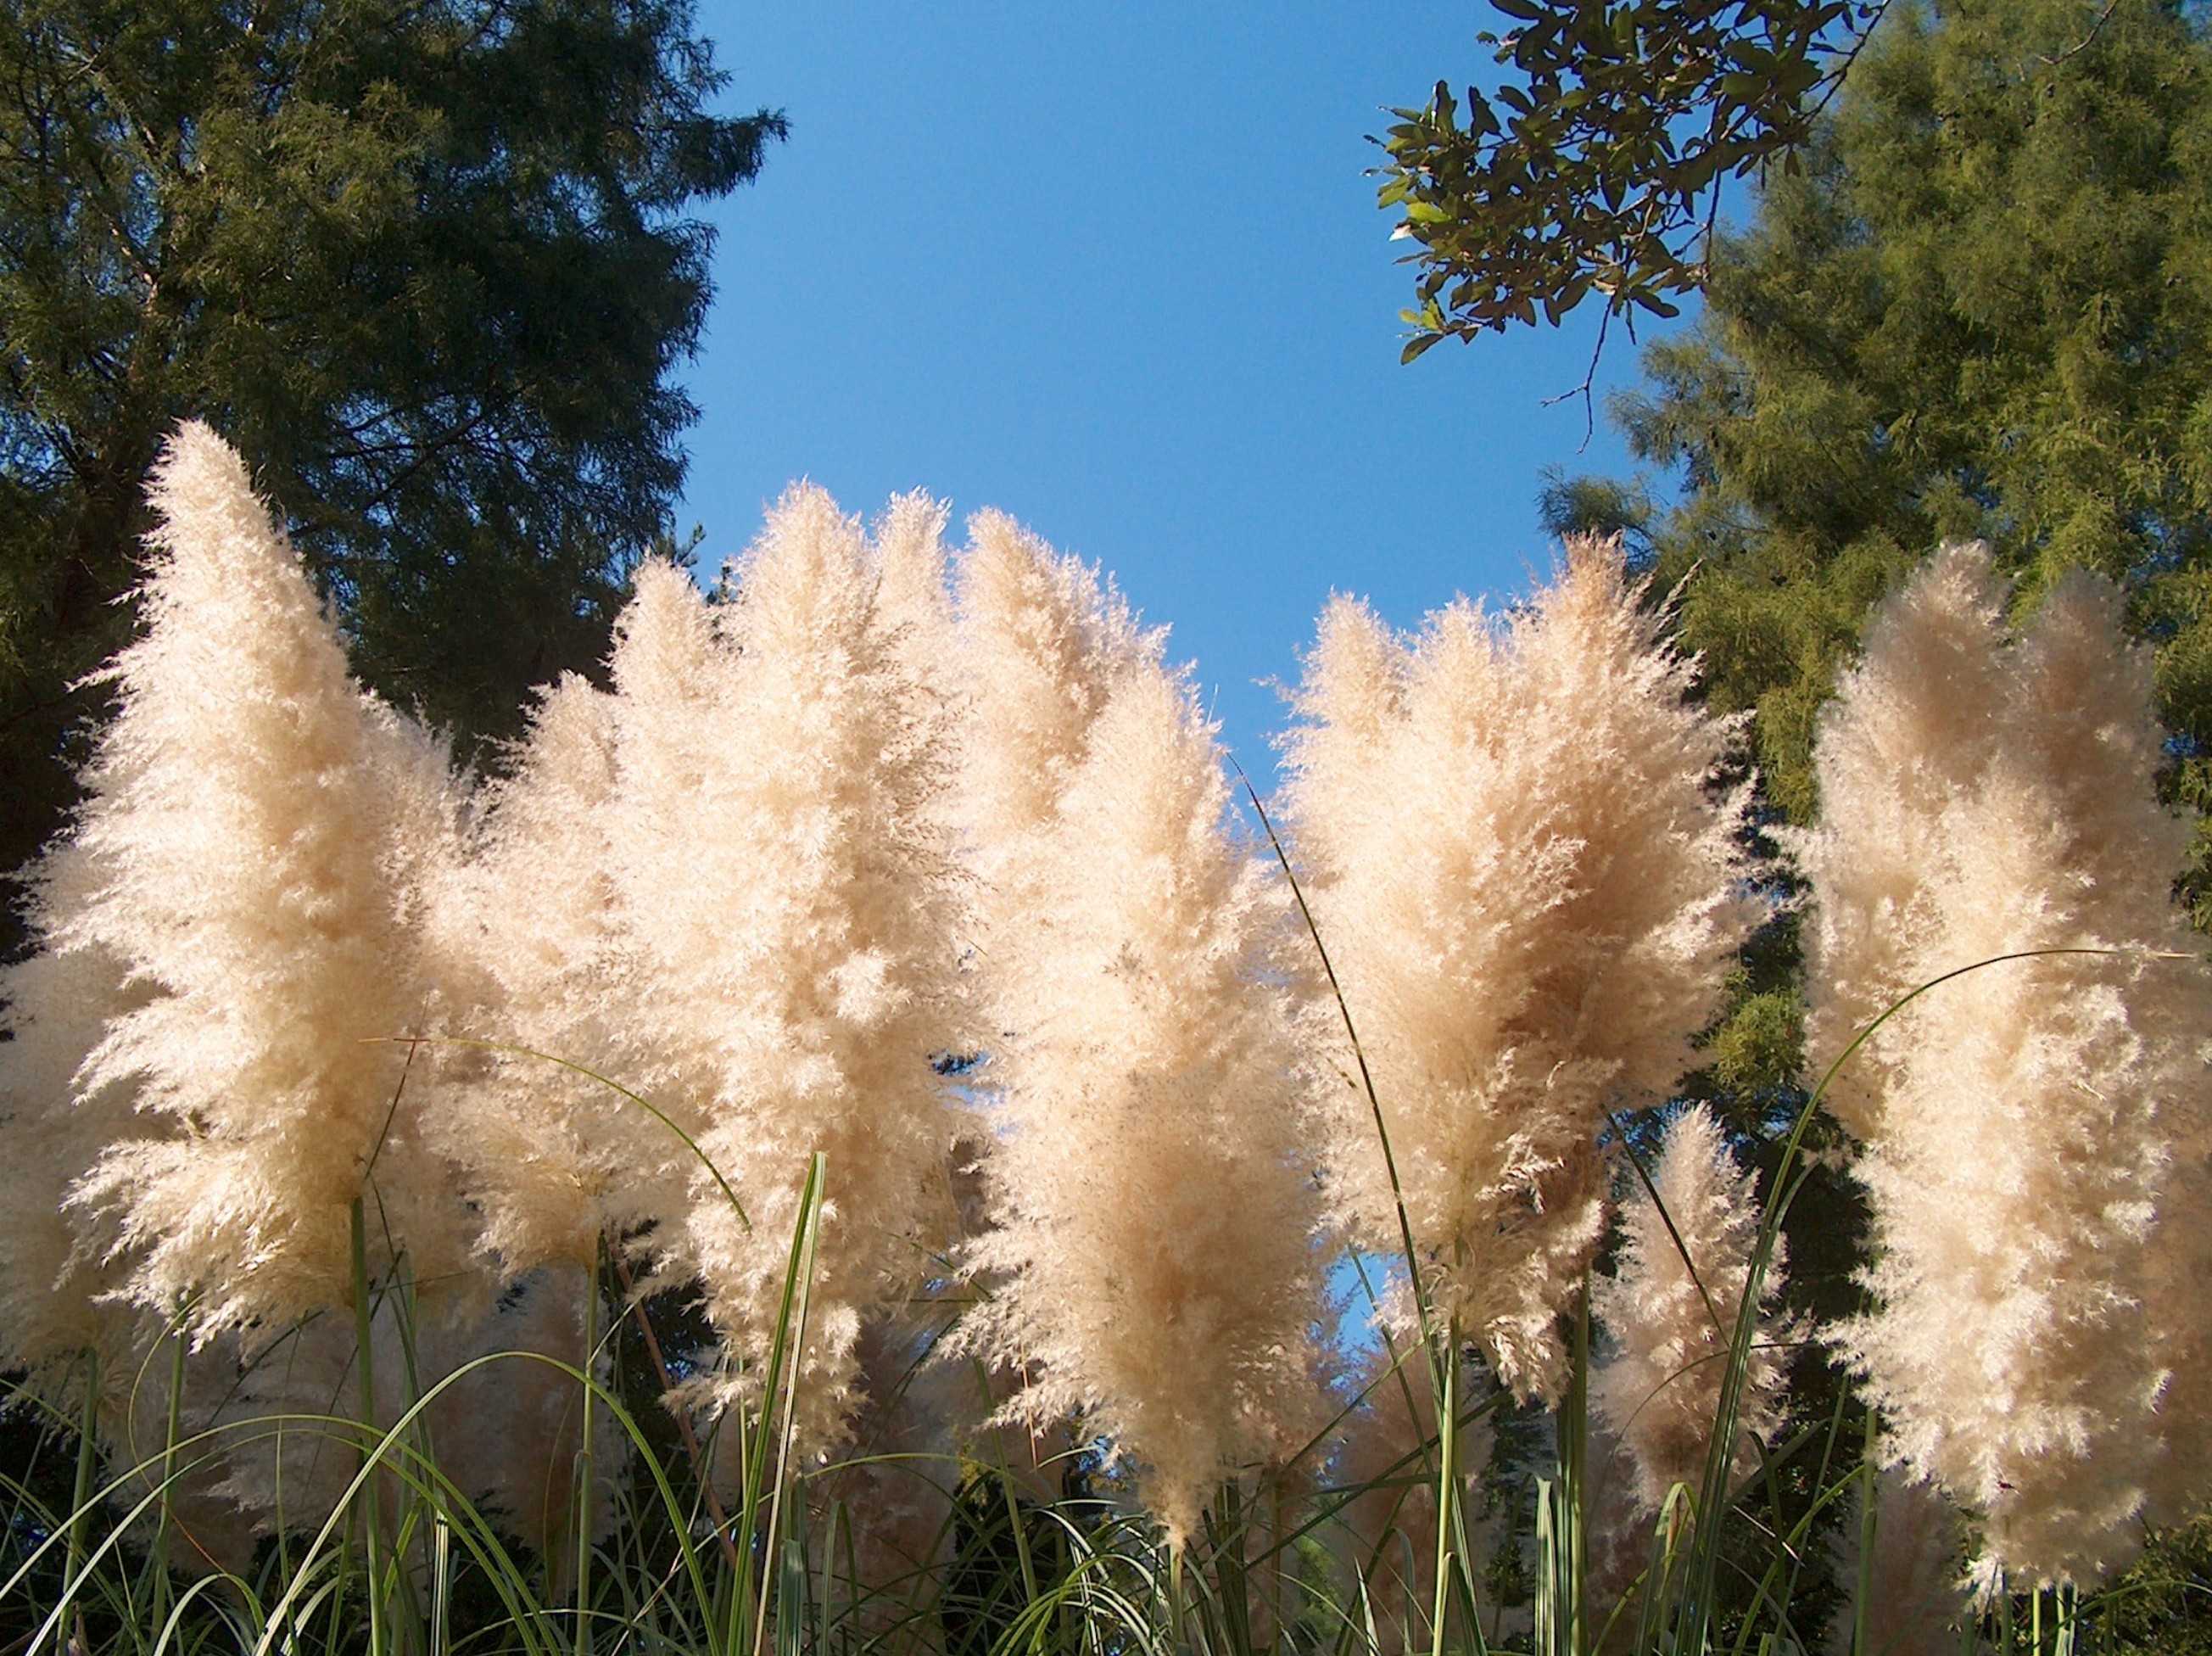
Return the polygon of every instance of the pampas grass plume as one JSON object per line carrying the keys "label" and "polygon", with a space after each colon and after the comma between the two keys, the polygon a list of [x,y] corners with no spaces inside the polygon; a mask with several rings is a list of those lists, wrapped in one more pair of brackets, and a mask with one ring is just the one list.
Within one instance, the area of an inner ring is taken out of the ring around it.
{"label": "pampas grass plume", "polygon": [[984,1075],[996,1095],[1000,1135],[985,1165],[994,1226],[974,1244],[970,1266],[994,1285],[963,1336],[1034,1374],[1009,1410],[1036,1424],[1078,1412],[1136,1464],[1146,1499],[1177,1543],[1193,1533],[1210,1493],[1245,1468],[1293,1452],[1314,1419],[1310,1330],[1320,1308],[1311,1184],[1295,1140],[1302,1086],[1281,959],[1287,919],[1284,893],[1228,831],[1221,756],[1188,679],[1159,666],[1157,649],[1080,567],[989,518],[978,523],[963,589],[976,707],[970,758],[1006,803],[978,858],[1000,874],[982,965],[997,1038]]}
{"label": "pampas grass plume", "polygon": [[[1657,1200],[1638,1183],[1621,1210],[1622,1245],[1618,1273],[1593,1282],[1593,1309],[1612,1339],[1613,1351],[1591,1376],[1591,1406],[1628,1464],[1607,1467],[1600,1476],[1629,1476],[1639,1514],[1656,1515],[1674,1485],[1700,1486],[1760,1218],[1753,1180],[1736,1165],[1719,1122],[1702,1103],[1674,1116],[1651,1177]],[[1767,1317],[1747,1360],[1738,1420],[1744,1439],[1769,1440],[1779,1422],[1786,1367],[1776,1324]],[[1771,1307],[1781,1294],[1785,1264],[1779,1238],[1760,1285],[1762,1310]],[[1740,1469],[1753,1452],[1745,1440],[1734,1458]]]}
{"label": "pampas grass plume", "polygon": [[[1962,1629],[1978,1620],[1972,1594],[1966,1586],[1966,1543],[1960,1513],[1929,1483],[1909,1482],[1893,1468],[1881,1471],[1876,1482],[1874,1548],[1870,1566],[1864,1562],[1856,1513],[1838,1531],[1836,1578],[1848,1596],[1831,1623],[1827,1647],[1832,1656],[1956,1656],[1962,1647]],[[1866,1637],[1863,1651],[1855,1645],[1861,1575],[1865,1575]]]}
{"label": "pampas grass plume", "polygon": [[177,1135],[111,1146],[76,1198],[110,1215],[131,1263],[130,1293],[159,1315],[188,1301],[196,1326],[280,1325],[349,1297],[349,1207],[374,1181],[383,1233],[425,1279],[455,1270],[462,1256],[458,1210],[441,1162],[422,1145],[417,1111],[424,1092],[401,1089],[407,1055],[387,1042],[419,1028],[428,989],[422,970],[420,895],[425,868],[450,853],[454,809],[443,745],[351,683],[337,636],[289,545],[271,525],[237,457],[203,425],[181,429],[157,466],[151,499],[160,524],[142,597],[144,634],[113,666],[120,711],[103,738],[76,833],[103,878],[52,940],[62,950],[106,949],[147,998],[110,1020],[77,1085],[135,1087],[137,1104]]}
{"label": "pampas grass plume", "polygon": [[[1434,1387],[1418,1349],[1408,1361],[1395,1364],[1387,1351],[1376,1352],[1358,1373],[1359,1403],[1342,1427],[1330,1458],[1328,1482],[1334,1489],[1358,1491],[1338,1507],[1335,1525],[1324,1534],[1336,1556],[1348,1605],[1358,1605],[1362,1586],[1375,1621],[1376,1656],[1387,1656],[1429,1643],[1434,1616],[1439,1438]],[[1455,1450],[1472,1562],[1479,1572],[1497,1547],[1501,1525],[1481,1488],[1496,1438],[1492,1416],[1486,1410],[1462,1421]]]}
{"label": "pampas grass plume", "polygon": [[1890,1422],[1890,1454],[1911,1476],[1934,1481],[1979,1518],[1981,1585],[2096,1581],[2136,1556],[2146,1517],[2164,1520],[2202,1486],[2205,1152],[2212,992],[2200,963],[2148,957],[2197,953],[2170,895],[2189,830],[2158,802],[2152,781],[2160,754],[2147,653],[2123,642],[2117,591],[2084,571],[2061,579],[2016,641],[2005,638],[2002,588],[1982,546],[1949,545],[1882,605],[1823,722],[1816,753],[1823,821],[1795,843],[1819,904],[1809,939],[1811,1056],[1823,1062],[1888,1002],[1938,974],[2016,951],[2060,947],[2118,952],[2007,961],[1923,995],[1887,1020],[1850,1062],[1866,1067],[1839,1109],[1864,1146],[1856,1167],[1870,1196],[1878,1258],[1868,1279],[1880,1308],[1844,1330],[1844,1342]]}
{"label": "pampas grass plume", "polygon": [[79,844],[64,840],[34,863],[28,881],[33,951],[0,975],[0,1367],[23,1371],[45,1389],[59,1383],[82,1355],[96,1352],[111,1376],[131,1349],[138,1319],[132,1309],[106,1301],[124,1272],[109,1258],[113,1239],[69,1198],[111,1144],[144,1137],[155,1124],[135,1114],[136,1087],[121,1080],[82,1087],[79,1075],[111,1022],[143,1006],[149,990],[129,983],[124,961],[102,944],[60,947],[55,940],[104,880],[98,862]]}
{"label": "pampas grass plume", "polygon": [[998,884],[998,860],[1021,844],[1021,835],[1052,819],[1071,770],[1082,759],[1090,728],[1118,681],[1156,659],[1159,641],[1142,636],[1121,595],[1077,558],[1061,557],[1003,514],[985,510],[969,521],[970,544],[959,565],[961,685],[968,706],[963,785],[987,896]]}
{"label": "pampas grass plume", "polygon": [[[682,1145],[667,1129],[592,1075],[619,1080],[622,1026],[645,990],[619,925],[608,836],[621,831],[615,813],[617,699],[570,673],[541,697],[513,774],[491,784],[461,864],[441,886],[433,912],[441,971],[449,983],[466,985],[456,1020],[467,1036],[527,1050],[455,1052],[453,1067],[471,1072],[431,1123],[438,1144],[462,1171],[463,1190],[481,1216],[479,1247],[505,1278],[547,1266],[594,1269],[602,1236],[622,1237],[681,1204],[688,1181]],[[641,577],[649,588],[663,578],[657,567]]]}
{"label": "pampas grass plume", "polygon": [[790,490],[727,583],[735,597],[712,613],[683,575],[663,565],[645,571],[614,659],[616,782],[606,808],[620,926],[640,980],[653,986],[626,1009],[621,1072],[683,1123],[743,1204],[742,1215],[695,1161],[683,1209],[665,1215],[652,1242],[672,1277],[699,1276],[710,1317],[739,1362],[715,1387],[724,1402],[751,1395],[776,1320],[801,1189],[813,1152],[827,1153],[827,1196],[801,1364],[805,1440],[834,1443],[854,1405],[861,1313],[919,1278],[950,1228],[944,1163],[958,1121],[931,1057],[961,1043],[952,866],[938,812],[950,772],[947,726],[937,700],[901,660],[911,623],[884,611],[880,559],[818,488]]}
{"label": "pampas grass plume", "polygon": [[[1614,543],[1575,540],[1556,581],[1502,624],[1462,602],[1432,616],[1416,638],[1395,637],[1364,606],[1333,600],[1294,701],[1300,721],[1286,740],[1288,813],[1315,913],[1371,1068],[1434,1311],[1481,1341],[1498,1376],[1522,1394],[1554,1395],[1566,1370],[1556,1326],[1601,1239],[1609,1172],[1598,1143],[1611,1110],[1661,1098],[1690,1061],[1691,1038],[1717,1011],[1723,979],[1753,916],[1739,893],[1741,794],[1716,799],[1709,788],[1735,738],[1733,728],[1687,703],[1692,665],[1667,650]],[[1334,1199],[1357,1245],[1383,1254],[1401,1251],[1396,1210],[1364,1093],[1347,1080],[1336,1085],[1326,1131]],[[1314,1028],[1343,1077],[1358,1074],[1331,1006]]]}

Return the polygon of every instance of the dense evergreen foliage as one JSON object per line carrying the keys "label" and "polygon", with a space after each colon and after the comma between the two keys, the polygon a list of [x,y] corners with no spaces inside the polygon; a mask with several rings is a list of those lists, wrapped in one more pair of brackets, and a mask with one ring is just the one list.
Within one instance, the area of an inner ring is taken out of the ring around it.
{"label": "dense evergreen foliage", "polygon": [[753,176],[781,118],[711,113],[720,76],[683,0],[6,0],[0,29],[0,870],[20,863],[56,823],[104,692],[78,682],[113,652],[133,623],[115,601],[137,578],[144,472],[179,417],[204,416],[234,439],[279,502],[347,625],[358,670],[395,699],[471,740],[515,734],[528,687],[599,661],[629,569],[665,532],[684,464],[677,438],[696,411],[669,375],[696,342],[708,302],[710,230],[686,212]]}

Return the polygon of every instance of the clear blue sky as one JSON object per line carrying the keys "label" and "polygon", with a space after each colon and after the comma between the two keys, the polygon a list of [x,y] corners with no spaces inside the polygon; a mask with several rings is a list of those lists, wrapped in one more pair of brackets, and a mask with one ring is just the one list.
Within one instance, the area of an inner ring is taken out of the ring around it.
{"label": "clear blue sky", "polygon": [[[742,548],[787,481],[810,475],[851,511],[875,512],[893,492],[922,486],[964,513],[997,505],[1061,547],[1105,565],[1149,621],[1170,623],[1175,657],[1194,660],[1233,749],[1265,784],[1282,709],[1262,680],[1292,679],[1320,605],[1333,588],[1364,594],[1401,625],[1459,593],[1510,596],[1550,561],[1533,510],[1540,466],[1626,472],[1628,459],[1602,420],[1585,454],[1581,407],[1540,405],[1582,381],[1596,319],[1438,347],[1410,368],[1397,363],[1411,283],[1368,177],[1389,104],[1418,102],[1439,74],[1462,82],[1488,67],[1481,4],[1125,6],[704,2],[698,20],[732,77],[726,107],[782,107],[793,125],[756,182],[718,207],[717,301],[689,386],[703,409],[680,526],[703,525],[706,569]],[[1634,356],[1615,337],[1599,387],[1634,379]]]}

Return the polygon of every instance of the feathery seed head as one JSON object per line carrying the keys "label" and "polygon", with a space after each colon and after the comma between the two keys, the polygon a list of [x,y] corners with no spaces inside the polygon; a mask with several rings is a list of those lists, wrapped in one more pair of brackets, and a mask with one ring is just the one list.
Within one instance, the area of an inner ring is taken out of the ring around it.
{"label": "feathery seed head", "polygon": [[926,558],[924,547],[878,555],[821,490],[791,490],[731,577],[732,600],[712,613],[678,572],[662,568],[643,581],[616,657],[615,782],[607,806],[617,920],[634,972],[656,991],[632,999],[610,1061],[679,1122],[738,1195],[742,1217],[705,1169],[690,1162],[682,1204],[662,1212],[649,1244],[672,1276],[699,1275],[737,1368],[715,1387],[723,1401],[749,1394],[776,1318],[800,1192],[813,1152],[827,1154],[827,1197],[801,1362],[808,1442],[835,1442],[853,1401],[860,1314],[917,1274],[945,1227],[944,1158],[957,1123],[930,1055],[962,1045],[960,1001],[952,941],[956,884],[938,817],[950,761],[941,705],[900,654],[924,597],[909,569],[902,617],[879,603],[884,569]]}
{"label": "feathery seed head", "polygon": [[895,496],[874,528],[873,550],[878,569],[877,607],[881,624],[909,677],[941,697],[952,692],[956,673],[953,612],[944,536],[949,516],[948,508],[921,491]]}
{"label": "feathery seed head", "polygon": [[986,510],[970,518],[970,545],[959,563],[960,651],[972,732],[967,746],[966,792],[984,845],[1052,818],[1068,771],[1080,761],[1088,730],[1119,678],[1158,659],[1161,639],[1140,632],[1119,594],[1080,561],[1060,555],[1002,514]]}
{"label": "feathery seed head", "polygon": [[103,876],[52,941],[61,949],[104,948],[145,993],[143,1002],[112,1020],[79,1079],[80,1087],[135,1087],[140,1108],[191,1133],[114,1144],[79,1189],[79,1201],[111,1216],[132,1263],[129,1292],[157,1312],[191,1299],[197,1327],[284,1323],[347,1296],[349,1203],[374,1181],[392,1238],[424,1278],[451,1271],[461,1255],[457,1209],[440,1160],[422,1142],[422,1088],[403,1088],[408,1056],[389,1039],[415,1032],[425,1014],[419,895],[428,868],[450,854],[455,813],[443,745],[351,683],[337,636],[289,546],[271,526],[236,456],[203,425],[181,429],[157,469],[152,498],[161,522],[143,595],[146,635],[117,658],[119,713],[103,739],[76,833]]}
{"label": "feathery seed head", "polygon": [[[1624,1241],[1618,1273],[1593,1282],[1593,1308],[1615,1347],[1591,1378],[1591,1403],[1597,1416],[1626,1452],[1626,1464],[1606,1468],[1602,1476],[1630,1477],[1639,1512],[1656,1516],[1674,1484],[1700,1485],[1761,1215],[1753,1181],[1734,1160],[1719,1121],[1699,1103],[1680,1111],[1671,1123],[1652,1179],[1659,1202],[1638,1183],[1621,1211]],[[1748,1360],[1738,1413],[1742,1438],[1735,1458],[1740,1465],[1751,1459],[1750,1438],[1769,1439],[1779,1422],[1786,1367],[1773,1318],[1765,1315]],[[1764,1313],[1779,1301],[1785,1264],[1778,1237],[1759,1296]]]}
{"label": "feathery seed head", "polygon": [[1244,1467],[1285,1454],[1315,1414],[1310,1329],[1320,1308],[1311,1187],[1295,1141],[1304,1084],[1281,971],[1287,914],[1282,891],[1225,828],[1228,799],[1218,749],[1187,678],[1159,667],[1156,647],[1079,566],[981,521],[963,581],[969,659],[994,666],[976,680],[970,757],[985,776],[1029,776],[1040,788],[1026,804],[978,821],[977,861],[1000,871],[981,967],[998,1040],[988,1068],[1000,1131],[985,1168],[995,1227],[974,1243],[970,1266],[996,1283],[963,1336],[1006,1362],[1035,1368],[1007,1412],[1039,1423],[1079,1412],[1139,1467],[1140,1486],[1176,1543],[1193,1532],[1206,1495]]}
{"label": "feathery seed head", "polygon": [[[1287,739],[1287,810],[1310,898],[1374,1076],[1434,1308],[1481,1339],[1500,1377],[1522,1394],[1551,1395],[1565,1373],[1556,1325],[1601,1238],[1608,1172],[1598,1144],[1610,1109],[1661,1096],[1689,1063],[1691,1038],[1717,1011],[1724,974],[1753,916],[1740,891],[1741,794],[1717,801],[1710,788],[1736,731],[1686,702],[1692,667],[1666,648],[1613,542],[1574,540],[1557,580],[1502,627],[1463,601],[1432,616],[1416,638],[1395,640],[1359,606],[1334,600],[1294,703],[1301,721]],[[1340,1083],[1326,1125],[1334,1200],[1358,1245],[1387,1254],[1400,1250],[1395,1205],[1364,1094]],[[1313,1038],[1356,1074],[1333,1007],[1315,1017]]]}
{"label": "feathery seed head", "polygon": [[431,1126],[438,1146],[460,1170],[463,1192],[482,1217],[478,1248],[510,1279],[543,1266],[592,1267],[602,1236],[619,1237],[647,1223],[684,1189],[681,1144],[647,1113],[577,1067],[613,1079],[617,1026],[641,991],[617,925],[608,835],[619,830],[608,807],[615,788],[615,699],[571,673],[543,694],[514,774],[489,786],[462,862],[431,905],[441,981],[471,984],[459,1020],[465,1036],[526,1049],[526,1052],[465,1051],[474,1068],[467,1085],[454,1087]]}
{"label": "feathery seed head", "polygon": [[1863,1556],[1857,1514],[1838,1531],[1837,1580],[1852,1597],[1838,1608],[1830,1629],[1828,1648],[1833,1656],[1851,1656],[1862,1647],[1856,1641],[1857,1601],[1863,1576],[1866,1630],[1863,1650],[1879,1656],[1955,1656],[1964,1643],[1960,1630],[1977,1618],[1965,1576],[1966,1543],[1960,1513],[1929,1483],[1909,1482],[1893,1468],[1880,1472],[1876,1484],[1874,1546],[1870,1562]]}
{"label": "feathery seed head", "polygon": [[1812,1056],[1829,1058],[1892,1002],[1942,973],[2019,951],[2057,947],[2118,951],[2010,960],[1930,991],[1890,1016],[1850,1060],[1838,1114],[1864,1142],[1856,1169],[1871,1196],[1878,1257],[1868,1280],[1881,1306],[1841,1336],[1892,1424],[1889,1453],[1911,1477],[1933,1480],[1982,1519],[1981,1581],[2094,1580],[2137,1551],[2144,1518],[2171,1514],[2204,1488],[2205,1318],[2199,1293],[2212,1189],[2203,1148],[2212,1112],[2204,1059],[2212,987],[2197,962],[2149,959],[2154,952],[2197,953],[2169,893],[2187,832],[2156,800],[2152,769],[2159,749],[2144,654],[2118,635],[2117,595],[2086,573],[2057,582],[2016,642],[2004,640],[2002,594],[1984,547],[1950,545],[1886,601],[1823,721],[1816,758],[1824,808],[1820,827],[1793,840],[1819,905],[1808,937]]}
{"label": "feathery seed head", "polygon": [[143,1007],[149,991],[129,982],[125,961],[103,945],[57,941],[103,880],[96,858],[66,837],[46,852],[31,870],[29,916],[36,951],[0,973],[0,1129],[7,1148],[0,1160],[0,1366],[28,1371],[34,1385],[60,1385],[82,1354],[94,1351],[111,1373],[131,1349],[138,1318],[130,1307],[106,1302],[125,1272],[113,1259],[113,1232],[69,1202],[71,1192],[112,1143],[160,1135],[160,1123],[134,1112],[135,1088],[125,1081],[82,1086],[81,1073],[110,1022]]}
{"label": "feathery seed head", "polygon": [[[1439,1434],[1434,1385],[1419,1355],[1393,1369],[1388,1355],[1377,1352],[1358,1374],[1359,1403],[1341,1428],[1331,1456],[1328,1482],[1337,1489],[1361,1491],[1341,1506],[1328,1538],[1342,1562],[1339,1570],[1354,1592],[1364,1579],[1376,1633],[1375,1656],[1385,1656],[1431,1645],[1436,1576]],[[1483,1481],[1493,1452],[1492,1417],[1486,1410],[1462,1422],[1455,1451],[1461,1475],[1471,1556],[1479,1568],[1495,1549],[1502,1520],[1496,1513],[1484,1516]]]}

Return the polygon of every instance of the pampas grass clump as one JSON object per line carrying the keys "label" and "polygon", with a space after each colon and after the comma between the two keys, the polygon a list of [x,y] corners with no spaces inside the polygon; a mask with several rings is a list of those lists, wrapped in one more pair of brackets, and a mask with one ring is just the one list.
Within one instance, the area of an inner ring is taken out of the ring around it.
{"label": "pampas grass clump", "polygon": [[[574,676],[546,689],[496,776],[455,776],[442,742],[352,683],[337,628],[228,449],[192,426],[162,460],[143,613],[76,821],[27,874],[33,953],[0,972],[0,1359],[80,1435],[74,1510],[16,1507],[10,1582],[58,1582],[31,1643],[94,1647],[84,1608],[179,1645],[356,1643],[372,1656],[480,1647],[451,1623],[466,1576],[516,1649],[967,1650],[1076,1640],[1127,1651],[1450,1649],[1527,1624],[1543,1651],[1795,1643],[1826,1525],[1866,1489],[1849,1634],[1926,1649],[1980,1591],[2100,1580],[2203,1495],[2212,1459],[2212,1107],[2206,1096],[2212,991],[2167,892],[2188,836],[2152,790],[2160,738],[2109,588],[2072,575],[2013,634],[1985,553],[1948,548],[1882,608],[1821,732],[1822,825],[1790,841],[1811,882],[1812,1047],[1824,1063],[1875,1032],[1800,1112],[1763,1200],[1720,1116],[1673,1097],[1758,907],[1732,721],[1710,717],[1616,545],[1576,540],[1554,581],[1502,620],[1456,603],[1407,637],[1334,600],[1296,696],[1283,844],[1244,834],[1196,687],[1100,575],[988,512],[953,570],[939,503],[905,496],[869,530],[801,484],[709,596],[665,562],[641,568],[602,688]],[[1849,1395],[1790,1420],[1779,1241],[1822,1098],[1850,1134],[1874,1219],[1867,1312],[1829,1328],[1871,1402],[1863,1464],[1847,1464]],[[1367,1352],[1326,1283],[1347,1248],[1363,1274],[1403,1266]],[[1649,1187],[1618,1156],[1642,1109],[1668,1123]]]}

